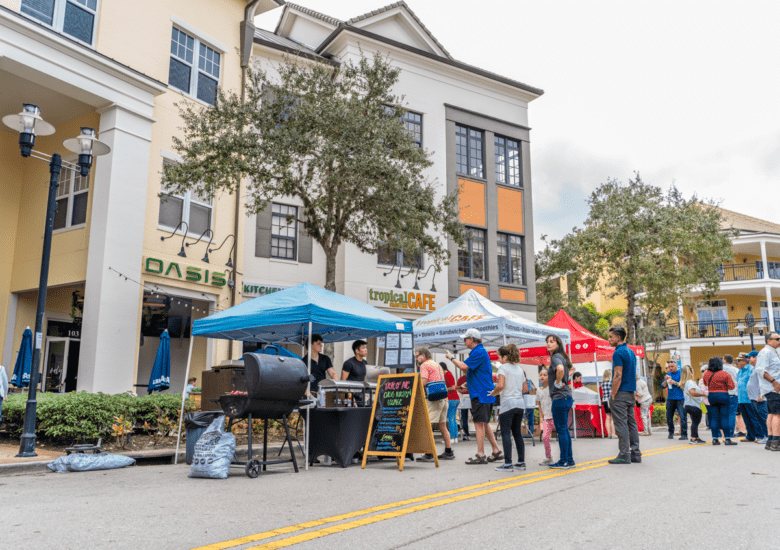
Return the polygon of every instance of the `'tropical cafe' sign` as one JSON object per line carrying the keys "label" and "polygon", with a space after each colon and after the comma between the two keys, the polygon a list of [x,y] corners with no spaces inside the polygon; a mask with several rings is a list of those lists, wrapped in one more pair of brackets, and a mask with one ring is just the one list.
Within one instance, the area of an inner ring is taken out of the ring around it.
{"label": "'tropical cafe' sign", "polygon": [[399,291],[393,288],[369,287],[368,292],[368,303],[373,306],[386,308],[431,311],[435,311],[435,294],[416,291]]}
{"label": "'tropical cafe' sign", "polygon": [[169,262],[156,258],[148,257],[144,259],[144,271],[148,273],[170,278],[183,280],[195,283],[224,287],[227,283],[225,272],[219,272],[192,266],[183,265],[173,261]]}

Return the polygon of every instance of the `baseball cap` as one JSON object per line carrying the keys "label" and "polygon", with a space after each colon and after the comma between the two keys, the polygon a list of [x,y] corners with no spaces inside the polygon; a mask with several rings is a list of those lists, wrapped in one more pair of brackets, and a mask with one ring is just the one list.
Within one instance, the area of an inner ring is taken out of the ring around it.
{"label": "baseball cap", "polygon": [[737,361],[742,360],[748,361],[748,354],[744,352],[740,352],[736,358]]}
{"label": "baseball cap", "polygon": [[748,359],[749,358],[752,357],[756,357],[758,354],[759,353],[755,350],[752,351],[747,354]]}
{"label": "baseball cap", "polygon": [[477,329],[471,328],[470,327],[462,336],[461,334],[461,338],[466,339],[464,338],[480,339],[481,341],[481,334]]}

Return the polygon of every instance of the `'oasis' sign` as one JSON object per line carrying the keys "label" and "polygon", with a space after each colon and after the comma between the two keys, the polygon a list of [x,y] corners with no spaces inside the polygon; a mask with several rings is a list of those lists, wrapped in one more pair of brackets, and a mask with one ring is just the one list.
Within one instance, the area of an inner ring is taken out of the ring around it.
{"label": "'oasis' sign", "polygon": [[166,277],[182,279],[190,282],[211,285],[221,287],[225,286],[227,282],[225,273],[213,271],[192,266],[181,266],[176,262],[166,262],[158,258],[146,257],[144,263],[144,270],[149,273]]}
{"label": "'oasis' sign", "polygon": [[435,294],[425,293],[417,291],[405,291],[401,292],[394,289],[386,288],[375,288],[369,287],[368,292],[368,303],[374,306],[397,309],[413,309],[427,311],[433,311],[436,309],[435,304]]}

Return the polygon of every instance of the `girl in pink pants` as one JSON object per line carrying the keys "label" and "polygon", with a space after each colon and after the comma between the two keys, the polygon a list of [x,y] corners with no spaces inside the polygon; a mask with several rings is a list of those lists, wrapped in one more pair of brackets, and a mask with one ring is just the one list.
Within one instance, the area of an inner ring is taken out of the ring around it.
{"label": "girl in pink pants", "polygon": [[539,374],[539,379],[541,388],[537,391],[537,402],[539,407],[541,426],[546,458],[539,465],[546,465],[552,463],[552,459],[550,443],[550,437],[554,427],[551,410],[552,402],[549,393],[547,370],[543,368]]}

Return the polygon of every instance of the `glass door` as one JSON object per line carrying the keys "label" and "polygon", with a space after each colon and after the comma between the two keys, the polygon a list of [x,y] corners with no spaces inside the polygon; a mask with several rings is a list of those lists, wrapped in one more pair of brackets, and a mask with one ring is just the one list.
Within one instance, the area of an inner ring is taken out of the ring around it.
{"label": "glass door", "polygon": [[69,338],[55,337],[48,337],[46,344],[44,385],[41,391],[63,393],[65,389],[65,379],[67,371],[67,363],[70,340]]}

